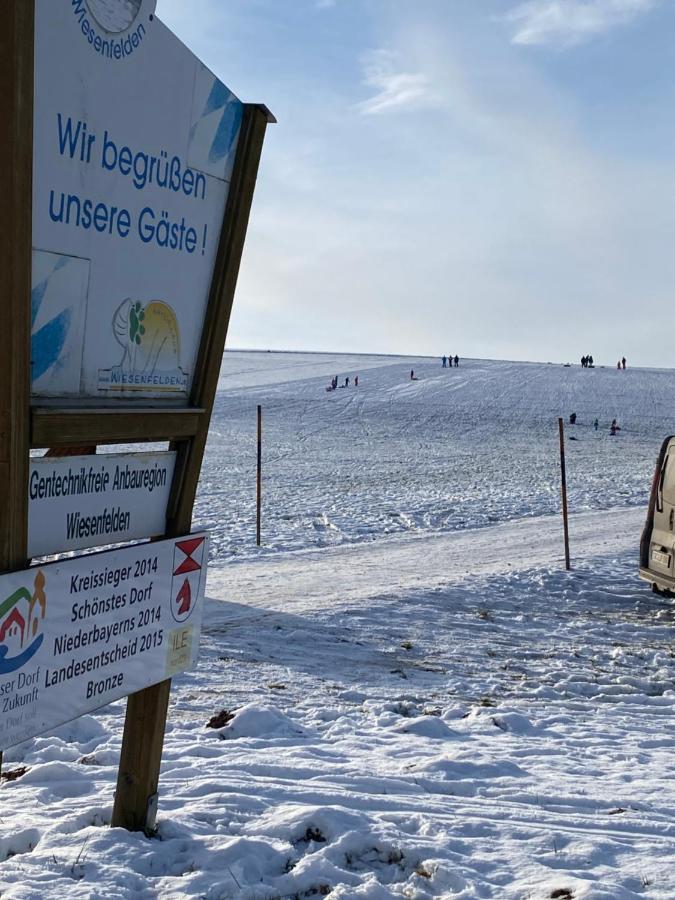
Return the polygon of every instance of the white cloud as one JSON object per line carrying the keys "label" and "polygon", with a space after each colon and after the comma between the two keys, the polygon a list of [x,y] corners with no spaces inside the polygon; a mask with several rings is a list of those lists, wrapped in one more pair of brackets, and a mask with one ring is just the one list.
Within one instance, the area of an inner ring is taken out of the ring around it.
{"label": "white cloud", "polygon": [[369,52],[364,59],[364,83],[378,92],[358,105],[358,109],[365,114],[380,114],[404,108],[434,105],[438,100],[426,75],[419,72],[404,72],[396,71],[396,58],[389,50],[377,50]]}
{"label": "white cloud", "polygon": [[[597,123],[597,92],[586,90],[595,63],[589,59],[575,77],[558,78],[558,67],[543,66],[539,54],[514,52],[484,10],[525,9],[523,0],[426,0],[422,3],[363,0],[335,4],[335,31],[320,14],[300,16],[305,30],[296,35],[293,8],[316,8],[316,1],[274,0],[159,0],[158,11],[245,98],[263,98],[278,115],[280,124],[268,130],[230,330],[231,345],[381,352],[438,352],[449,338],[462,356],[565,360],[589,339],[596,359],[613,359],[619,345],[635,364],[672,364],[672,286],[675,282],[675,212],[667,187],[675,182],[675,163],[663,149],[674,142],[675,127],[662,112],[669,107],[671,84],[665,76],[647,103],[642,90],[627,102],[622,84],[613,92],[604,90],[608,71],[621,64],[639,82],[641,59],[651,88],[657,72],[652,34],[642,34],[630,60],[622,47],[609,48],[597,64],[607,102]],[[566,0],[569,9],[607,4]],[[557,26],[556,45],[573,38]],[[556,4],[528,3],[530,13]],[[433,114],[410,116],[411,111],[433,108]],[[509,27],[525,30],[524,18]],[[364,55],[367,47],[388,48]],[[665,323],[655,335],[653,321]]]}
{"label": "white cloud", "polygon": [[660,0],[528,0],[518,5],[506,18],[515,26],[513,43],[528,45],[557,43],[567,45],[582,43],[615,27],[628,24],[638,16],[652,10]]}

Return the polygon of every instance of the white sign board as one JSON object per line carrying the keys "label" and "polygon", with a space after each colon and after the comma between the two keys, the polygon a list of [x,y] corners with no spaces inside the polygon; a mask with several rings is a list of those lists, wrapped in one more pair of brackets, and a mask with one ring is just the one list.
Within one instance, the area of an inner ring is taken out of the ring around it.
{"label": "white sign board", "polygon": [[146,544],[81,557],[0,576],[0,751],[131,693],[160,682],[195,665],[197,659],[207,561],[207,538],[203,533],[182,538]]}
{"label": "white sign board", "polygon": [[176,455],[173,451],[147,453],[109,454],[55,458],[44,457],[31,459],[29,482],[28,556],[33,557],[163,535],[166,530],[166,513],[171,488]]}
{"label": "white sign board", "polygon": [[184,401],[193,375],[243,111],[242,103],[154,16],[155,0],[36,0],[35,49],[32,332],[31,351],[32,389],[34,397],[75,398],[149,397]]}

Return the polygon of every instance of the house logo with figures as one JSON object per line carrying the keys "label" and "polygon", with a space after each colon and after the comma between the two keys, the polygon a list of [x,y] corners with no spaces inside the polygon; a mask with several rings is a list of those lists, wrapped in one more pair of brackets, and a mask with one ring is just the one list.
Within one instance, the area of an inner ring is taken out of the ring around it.
{"label": "house logo with figures", "polygon": [[187,393],[188,375],[180,366],[180,331],[177,317],[173,309],[164,301],[153,300],[144,305],[139,300],[125,299],[113,314],[112,329],[115,339],[122,349],[122,354],[119,364],[109,369],[100,369],[98,375],[98,389],[107,391]]}
{"label": "house logo with figures", "polygon": [[79,31],[95,52],[102,56],[111,60],[122,60],[133,54],[143,42],[153,18],[157,0],[67,0]]}
{"label": "house logo with figures", "polygon": [[32,591],[25,587],[21,587],[16,590],[0,604],[0,675],[5,675],[21,668],[34,656],[42,644],[44,636],[43,625],[47,610],[46,579],[42,570],[38,570],[33,582]]}

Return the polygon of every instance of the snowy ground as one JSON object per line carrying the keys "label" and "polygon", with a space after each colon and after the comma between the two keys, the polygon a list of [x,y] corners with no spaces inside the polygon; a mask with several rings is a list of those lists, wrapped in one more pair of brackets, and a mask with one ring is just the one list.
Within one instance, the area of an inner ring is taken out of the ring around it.
{"label": "snowy ground", "polygon": [[[4,772],[28,771],[0,787],[0,893],[3,898],[374,898],[502,898],[506,900],[675,898],[675,813],[673,604],[636,579],[636,550],[654,461],[662,436],[675,430],[667,404],[675,386],[675,372],[565,369],[559,366],[468,362],[451,371],[425,360],[227,353],[196,519],[215,534],[200,670],[176,679],[164,755],[158,834],[153,839],[108,829],[124,711],[121,703],[6,752]],[[568,441],[573,572],[564,573],[558,504],[556,418],[576,410],[579,420]],[[254,548],[255,407],[259,402],[265,411],[264,548]],[[362,384],[326,395],[329,378],[359,373]],[[616,415],[624,430],[610,439],[608,423]],[[218,728],[205,727],[210,718],[223,711]]]}

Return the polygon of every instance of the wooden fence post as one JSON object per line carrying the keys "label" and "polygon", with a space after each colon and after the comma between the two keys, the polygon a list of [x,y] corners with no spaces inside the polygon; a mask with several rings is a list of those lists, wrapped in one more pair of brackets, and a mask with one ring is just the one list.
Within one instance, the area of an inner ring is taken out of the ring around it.
{"label": "wooden fence post", "polygon": [[257,407],[257,503],[256,526],[256,541],[258,548],[261,544],[261,499],[262,477],[262,408],[259,404]]}
{"label": "wooden fence post", "polygon": [[569,571],[571,567],[570,562],[569,537],[568,524],[568,512],[566,478],[565,458],[564,437],[564,429],[563,418],[558,418],[560,450],[561,472],[562,507],[564,534],[565,558],[565,568]]}

